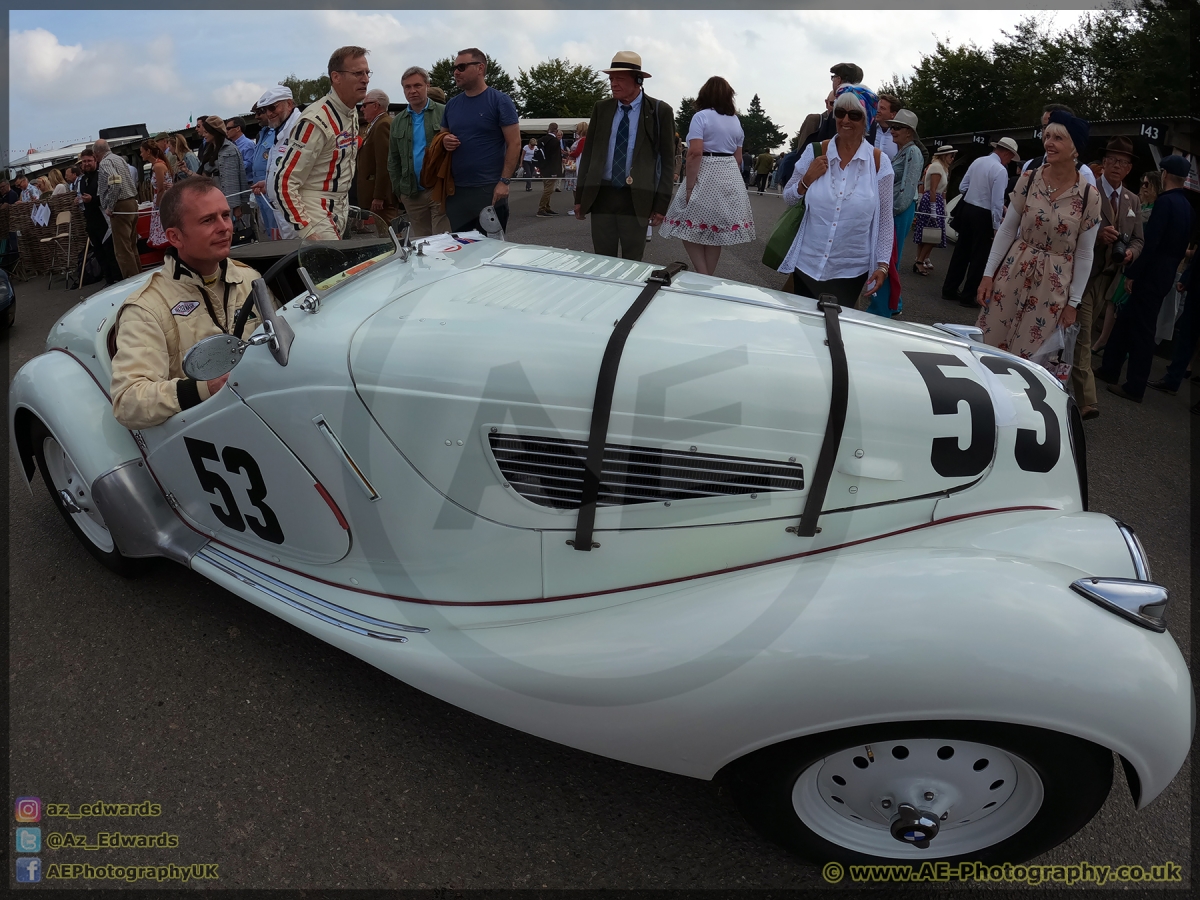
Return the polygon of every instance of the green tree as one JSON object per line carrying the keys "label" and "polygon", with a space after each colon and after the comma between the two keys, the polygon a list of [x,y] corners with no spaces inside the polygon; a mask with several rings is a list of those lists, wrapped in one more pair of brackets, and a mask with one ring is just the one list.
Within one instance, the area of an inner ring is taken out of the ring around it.
{"label": "green tree", "polygon": [[681,100],[676,117],[676,124],[678,133],[681,139],[686,141],[687,135],[690,128],[690,123],[695,113],[695,97],[686,97]]}
{"label": "green tree", "polygon": [[787,138],[787,134],[777,126],[763,110],[759,96],[755,93],[746,112],[740,117],[744,135],[743,145],[745,152],[756,154],[766,151],[770,151],[782,144]]}
{"label": "green tree", "polygon": [[322,75],[314,79],[301,79],[293,73],[279,83],[291,89],[295,102],[302,107],[325,96],[332,89],[331,81],[328,75]]}
{"label": "green tree", "polygon": [[587,118],[596,103],[608,94],[607,82],[590,66],[572,64],[569,59],[553,58],[533,66],[529,70],[519,69],[517,83],[521,98],[520,112],[527,117]]}
{"label": "green tree", "polygon": [[[454,57],[447,57],[436,61],[430,69],[431,85],[439,87],[446,93],[447,99],[460,92],[453,78]],[[507,94],[519,105],[519,96],[516,85],[511,77],[498,62],[489,56],[486,74],[486,81],[489,86]]]}
{"label": "green tree", "polygon": [[1164,0],[1139,0],[1135,6],[1102,10],[1084,17],[1075,27],[1053,34],[1045,17],[1025,17],[986,49],[971,44],[954,47],[939,41],[934,52],[923,56],[910,77],[897,76],[881,88],[901,95],[905,106],[919,115],[921,134],[932,135],[989,130],[1038,122],[1045,102],[1063,102],[1087,119],[1103,119],[1189,115],[1196,77],[1190,66],[1193,11]]}

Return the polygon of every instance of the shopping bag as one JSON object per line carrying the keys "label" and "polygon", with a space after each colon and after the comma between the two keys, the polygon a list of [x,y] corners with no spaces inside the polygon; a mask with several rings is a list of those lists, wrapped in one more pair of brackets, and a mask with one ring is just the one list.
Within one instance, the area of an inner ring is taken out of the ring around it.
{"label": "shopping bag", "polygon": [[1079,325],[1078,321],[1067,328],[1055,328],[1051,334],[1031,356],[1030,361],[1040,365],[1054,375],[1057,380],[1064,384],[1069,380],[1073,363],[1075,345],[1079,335]]}
{"label": "shopping bag", "polygon": [[[785,210],[778,220],[767,241],[762,258],[763,264],[777,271],[790,249],[802,222],[806,202],[802,196],[797,204]],[[814,146],[814,155],[819,156],[822,152],[822,144],[817,142]]]}
{"label": "shopping bag", "polygon": [[805,201],[802,197],[797,204],[785,210],[777,222],[767,241],[762,257],[763,264],[777,271],[791,246],[799,230],[805,210]]}

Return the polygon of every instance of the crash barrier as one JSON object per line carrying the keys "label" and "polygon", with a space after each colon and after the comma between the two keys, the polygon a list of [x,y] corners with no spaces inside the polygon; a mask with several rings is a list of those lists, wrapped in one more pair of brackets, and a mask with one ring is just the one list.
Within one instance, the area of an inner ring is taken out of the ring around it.
{"label": "crash barrier", "polygon": [[[17,279],[46,274],[52,265],[55,253],[54,242],[41,240],[56,235],[56,218],[60,212],[72,211],[70,230],[72,247],[82,251],[87,238],[83,212],[76,194],[68,192],[62,194],[44,197],[34,201],[0,206],[0,237],[5,240],[4,257],[5,265]],[[45,220],[49,223],[41,226],[33,218],[35,209],[48,205],[50,213]]]}

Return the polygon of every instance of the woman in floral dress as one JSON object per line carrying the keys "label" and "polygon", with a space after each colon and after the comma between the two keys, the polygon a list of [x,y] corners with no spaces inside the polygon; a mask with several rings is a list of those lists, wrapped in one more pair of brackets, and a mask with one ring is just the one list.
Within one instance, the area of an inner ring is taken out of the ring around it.
{"label": "woman in floral dress", "polygon": [[1047,157],[1044,165],[1027,171],[1017,180],[1004,221],[997,233],[977,296],[983,307],[978,320],[985,343],[1030,359],[1056,327],[1072,326],[1091,268],[1093,247],[1100,219],[1100,197],[1074,169],[1075,146],[1086,145],[1087,123],[1056,110],[1042,135]]}
{"label": "woman in floral dress", "polygon": [[144,162],[151,163],[151,181],[153,188],[153,205],[149,235],[146,243],[153,247],[165,247],[168,241],[160,219],[159,209],[163,195],[174,184],[169,165],[165,155],[154,140],[145,140],[140,147],[140,153]]}

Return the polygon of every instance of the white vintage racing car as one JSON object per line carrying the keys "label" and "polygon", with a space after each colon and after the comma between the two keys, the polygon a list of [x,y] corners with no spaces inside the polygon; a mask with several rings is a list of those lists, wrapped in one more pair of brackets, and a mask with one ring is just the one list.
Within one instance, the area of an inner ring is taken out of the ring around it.
{"label": "white vintage racing car", "polygon": [[11,439],[30,482],[38,468],[68,525],[99,561],[129,575],[145,557],[164,556],[417,688],[508,726],[608,757],[704,779],[728,778],[744,814],[761,832],[809,860],[1025,860],[1076,832],[1105,802],[1117,753],[1139,809],[1159,795],[1185,762],[1195,725],[1190,673],[1166,625],[1168,600],[1131,529],[1088,508],[1083,432],[1072,402],[1047,371],[977,342],[971,328],[903,324],[744,284],[577,252],[501,243],[475,235],[309,245],[270,266],[253,297],[265,322],[246,342],[224,334],[196,345],[186,363],[195,378],[231,372],[225,390],[159,426],[131,433],[114,420],[108,395],[114,312],[140,278],[100,292],[67,313],[10,386]]}

